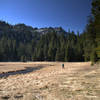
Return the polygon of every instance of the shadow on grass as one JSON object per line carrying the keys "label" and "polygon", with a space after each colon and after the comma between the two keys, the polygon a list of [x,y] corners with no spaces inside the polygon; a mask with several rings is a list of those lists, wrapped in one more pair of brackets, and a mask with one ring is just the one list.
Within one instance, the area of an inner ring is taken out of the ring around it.
{"label": "shadow on grass", "polygon": [[25,69],[16,71],[12,71],[6,72],[4,74],[4,72],[0,74],[0,78],[6,78],[10,76],[10,75],[14,75],[25,74],[38,70],[39,70],[45,66],[38,66],[36,67],[25,67]]}

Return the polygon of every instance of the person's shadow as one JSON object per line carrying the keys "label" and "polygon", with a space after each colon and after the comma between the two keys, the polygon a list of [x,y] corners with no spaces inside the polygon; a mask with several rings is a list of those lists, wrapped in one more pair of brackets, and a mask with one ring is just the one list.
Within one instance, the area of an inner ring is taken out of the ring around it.
{"label": "person's shadow", "polygon": [[0,74],[0,78],[6,78],[10,76],[11,75],[24,74],[26,74],[34,71],[39,70],[45,66],[37,66],[35,67],[24,67],[26,68],[22,70],[14,71],[4,72]]}

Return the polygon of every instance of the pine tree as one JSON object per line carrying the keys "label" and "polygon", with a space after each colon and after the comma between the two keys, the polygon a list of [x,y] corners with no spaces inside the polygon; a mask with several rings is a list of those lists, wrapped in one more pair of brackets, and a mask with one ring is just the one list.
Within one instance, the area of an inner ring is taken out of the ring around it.
{"label": "pine tree", "polygon": [[94,27],[96,35],[95,37],[96,45],[97,46],[96,49],[96,53],[99,60],[100,58],[100,0],[93,0],[92,5],[92,12],[94,19]]}
{"label": "pine tree", "polygon": [[69,48],[70,47],[66,46],[65,51],[65,62],[68,62],[69,60]]}
{"label": "pine tree", "polygon": [[56,52],[56,55],[55,60],[57,61],[61,61],[61,56],[59,47]]}

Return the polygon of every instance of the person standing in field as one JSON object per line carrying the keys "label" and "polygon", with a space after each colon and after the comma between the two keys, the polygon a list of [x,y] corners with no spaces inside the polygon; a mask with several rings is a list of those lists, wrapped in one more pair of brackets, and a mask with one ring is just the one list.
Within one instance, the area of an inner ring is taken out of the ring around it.
{"label": "person standing in field", "polygon": [[64,69],[64,64],[62,64],[62,68]]}

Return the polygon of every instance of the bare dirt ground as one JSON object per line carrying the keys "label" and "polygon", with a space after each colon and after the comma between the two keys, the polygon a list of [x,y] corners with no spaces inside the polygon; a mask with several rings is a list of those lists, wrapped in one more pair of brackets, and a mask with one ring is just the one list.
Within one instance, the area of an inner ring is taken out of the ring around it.
{"label": "bare dirt ground", "polygon": [[61,68],[62,62],[33,62],[23,63],[17,62],[15,63],[13,62],[3,63],[4,62],[0,63],[0,100],[100,100],[100,65],[90,66],[90,62],[84,63],[64,63],[65,67],[64,69]]}

